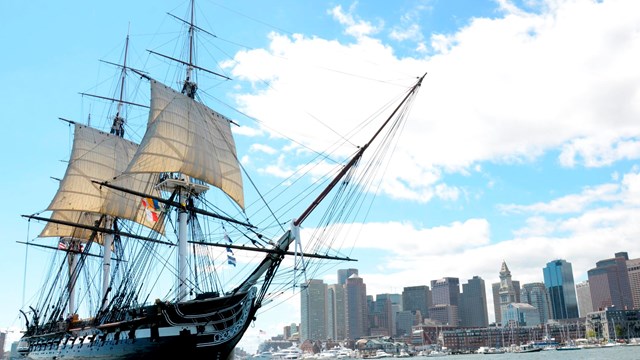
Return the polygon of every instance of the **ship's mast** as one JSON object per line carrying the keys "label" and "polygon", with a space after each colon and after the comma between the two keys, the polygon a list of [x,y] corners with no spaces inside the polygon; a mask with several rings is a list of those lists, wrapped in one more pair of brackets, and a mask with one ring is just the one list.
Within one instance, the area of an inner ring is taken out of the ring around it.
{"label": "ship's mast", "polygon": [[194,34],[195,30],[194,19],[194,0],[190,1],[191,9],[191,13],[190,17],[188,34],[189,38],[189,57],[187,67],[186,78],[183,84],[182,93],[194,100],[197,88],[196,82],[192,80],[192,75],[194,68],[193,64],[194,50]]}
{"label": "ship's mast", "polygon": [[[69,303],[68,301],[69,314],[74,314],[76,306],[75,303],[75,286],[78,272],[76,271],[78,264],[78,255],[74,252],[68,252],[69,276]],[[76,245],[74,240],[70,239],[67,246],[71,247]]]}
{"label": "ship's mast", "polygon": [[[188,214],[185,207],[178,208],[178,274],[177,301],[181,301],[185,299],[187,294],[187,272],[188,268],[187,257],[188,248],[187,229],[187,224]],[[183,85],[182,93],[192,99],[195,98],[197,87],[196,83],[192,81],[193,69],[194,35],[194,0],[191,0],[191,14],[189,24],[189,56],[186,73],[186,78]],[[180,188],[180,202],[185,205],[189,200],[190,194],[187,186]],[[181,174],[181,178],[188,184],[189,180],[187,176]]]}
{"label": "ship's mast", "polygon": [[[103,271],[101,299],[102,303],[101,310],[103,310],[107,307],[108,301],[106,301],[110,286],[111,268],[111,261],[113,238],[113,233],[109,233],[104,235],[103,240]],[[112,127],[110,133],[120,137],[124,137],[124,124],[125,120],[121,115],[124,103],[123,102],[126,75],[129,38],[129,34],[127,34],[125,45],[125,50],[123,64],[121,69],[120,90],[119,99],[117,105],[117,111],[113,121]],[[114,220],[110,217],[106,217],[106,222],[105,227],[110,228],[114,226]]]}

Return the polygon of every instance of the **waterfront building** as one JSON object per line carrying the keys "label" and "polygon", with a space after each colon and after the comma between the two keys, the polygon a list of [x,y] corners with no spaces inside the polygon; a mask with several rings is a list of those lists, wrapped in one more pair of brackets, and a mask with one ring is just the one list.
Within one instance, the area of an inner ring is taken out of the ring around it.
{"label": "waterfront building", "polygon": [[460,304],[459,308],[460,322],[460,326],[465,327],[488,327],[488,315],[486,289],[484,280],[478,276],[474,276],[471,280],[470,278],[467,283],[462,285],[462,292],[460,295]]}
{"label": "waterfront building", "polygon": [[606,341],[614,341],[626,339],[626,340],[640,337],[640,309],[627,310],[614,307],[608,307],[606,309],[589,313],[586,317],[586,332],[592,334],[595,338],[602,339]]}
{"label": "waterfront building", "polygon": [[530,326],[528,327],[541,325],[539,310],[535,307],[526,303],[510,303],[505,306],[503,314],[503,326],[513,327]]}
{"label": "waterfront building", "polygon": [[594,310],[591,297],[589,281],[587,280],[576,284],[576,292],[578,303],[579,317],[585,317],[586,315]]}
{"label": "waterfront building", "polygon": [[551,305],[553,319],[569,319],[578,318],[578,308],[573,275],[571,263],[561,259],[550,261],[543,270],[544,280],[545,285],[549,294]]}
{"label": "waterfront building", "polygon": [[438,324],[431,323],[427,324],[416,325],[412,329],[411,344],[417,348],[420,347],[425,347],[431,345],[446,345],[443,340],[443,334],[450,330],[454,329],[457,327],[446,325],[440,325]]}
{"label": "waterfront building", "polygon": [[535,307],[538,311],[541,324],[545,324],[551,317],[551,310],[549,296],[544,283],[538,282],[533,283],[523,284],[521,292],[521,297],[522,303],[526,303]]}
{"label": "waterfront building", "polygon": [[327,334],[329,339],[338,340],[342,340],[346,338],[346,323],[345,292],[344,285],[338,284],[332,284],[327,286],[327,299],[328,303],[327,310]]}
{"label": "waterfront building", "polygon": [[418,286],[404,287],[402,295],[402,305],[404,311],[411,311],[415,314],[420,313],[421,320],[412,325],[416,325],[422,322],[422,318],[429,318],[428,308],[432,306],[432,293],[427,285]]}
{"label": "waterfront building", "polygon": [[[579,323],[573,322],[569,324],[557,325],[551,324],[545,327],[539,326],[528,326],[514,327],[506,329],[502,327],[472,328],[443,328],[440,333],[444,344],[452,353],[463,353],[474,352],[481,347],[493,347],[497,348],[508,347],[515,344],[542,343],[549,343],[543,340],[547,335],[552,338],[559,339],[567,336],[573,339],[580,337],[576,334],[584,334],[584,323]],[[415,345],[418,339],[416,335],[412,342]],[[514,358],[518,356],[528,356],[514,354]],[[549,353],[548,356],[554,358],[553,354]]]}
{"label": "waterfront building", "polygon": [[627,268],[631,290],[634,307],[634,309],[640,309],[640,258],[635,259],[631,259],[627,261]]}
{"label": "waterfront building", "polygon": [[353,275],[358,275],[358,269],[350,268],[348,269],[340,269],[337,271],[338,283],[338,284],[343,285],[345,285],[348,278]]}
{"label": "waterfront building", "polygon": [[300,293],[301,299],[301,320],[300,341],[311,340],[325,340],[327,337],[327,286],[322,280],[316,279],[310,279],[304,284]]}
{"label": "waterfront building", "polygon": [[620,309],[633,309],[633,301],[627,268],[628,254],[625,252],[620,252],[615,254],[614,258],[598,261],[595,268],[588,270],[588,276],[589,280],[591,297],[594,310],[602,310],[610,306],[614,306]]}
{"label": "waterfront building", "polygon": [[347,338],[353,340],[361,338],[368,334],[368,313],[366,289],[363,279],[356,274],[352,274],[346,281],[345,285],[346,313],[346,332]]}

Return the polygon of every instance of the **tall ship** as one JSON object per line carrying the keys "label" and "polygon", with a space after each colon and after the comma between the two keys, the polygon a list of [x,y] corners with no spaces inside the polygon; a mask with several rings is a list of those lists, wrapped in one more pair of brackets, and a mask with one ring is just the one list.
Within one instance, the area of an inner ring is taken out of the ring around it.
{"label": "tall ship", "polygon": [[[52,258],[38,296],[20,312],[26,328],[13,356],[26,359],[227,359],[264,306],[289,289],[301,289],[307,276],[317,275],[328,262],[353,261],[339,247],[345,225],[366,211],[366,202],[374,192],[376,171],[384,167],[381,158],[388,156],[424,76],[403,92],[369,132],[368,140],[353,147],[352,155],[335,163],[328,175],[318,176],[295,195],[287,192],[292,187],[282,184],[273,191],[258,190],[250,175],[244,172],[232,130],[236,123],[221,112],[204,104],[199,97],[196,72],[208,70],[195,64],[193,35],[201,30],[194,22],[194,4],[190,2],[190,19],[176,18],[187,27],[188,49],[185,60],[151,52],[182,67],[184,76],[177,90],[155,79],[152,74],[127,65],[128,36],[123,61],[116,65],[119,72],[117,96],[90,94],[114,105],[110,128],[107,132],[76,121],[67,120],[73,130],[73,143],[66,171],[48,207],[41,213],[23,216],[44,226],[37,237],[23,244],[44,249]],[[127,139],[126,107],[141,107],[149,114],[141,141]],[[125,80],[132,75],[151,90],[148,104],[138,104],[124,98]]]}

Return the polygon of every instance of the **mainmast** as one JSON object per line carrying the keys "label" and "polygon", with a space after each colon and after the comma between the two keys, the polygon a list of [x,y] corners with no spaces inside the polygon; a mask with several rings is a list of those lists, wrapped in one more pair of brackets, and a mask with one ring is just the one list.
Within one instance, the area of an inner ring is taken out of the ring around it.
{"label": "mainmast", "polygon": [[[108,233],[103,235],[103,271],[101,299],[101,311],[106,308],[108,303],[107,298],[110,286],[111,270],[111,259],[113,243],[113,233]],[[120,89],[119,99],[117,105],[117,111],[113,121],[110,133],[120,137],[124,137],[124,126],[125,120],[121,115],[124,102],[123,103],[127,65],[127,61],[129,38],[129,34],[126,35],[125,48],[123,63],[121,70]],[[111,217],[107,215],[105,227],[108,228],[115,226],[115,220]]]}
{"label": "mainmast", "polygon": [[[181,301],[186,298],[188,291],[187,283],[188,279],[188,264],[187,262],[188,250],[187,226],[188,218],[187,206],[178,207],[178,243],[177,268],[178,272],[177,276],[176,301]],[[172,175],[158,185],[161,189],[179,193],[180,204],[189,204],[193,195],[202,193],[208,190],[208,186],[199,183],[195,183],[191,181],[190,177],[184,174],[177,174],[178,179],[174,179]],[[194,0],[190,1],[190,19],[188,23],[188,45],[189,51],[188,58],[188,62],[182,62],[187,66],[186,73],[186,77],[183,84],[182,93],[195,101],[195,97],[197,89],[197,84],[193,81],[194,63],[194,41],[195,25]]]}
{"label": "mainmast", "polygon": [[182,93],[194,100],[197,88],[197,84],[192,79],[192,75],[194,68],[193,64],[194,50],[194,33],[195,29],[194,20],[194,0],[191,0],[191,15],[190,17],[188,34],[189,38],[189,57],[187,67],[186,78],[183,84]]}

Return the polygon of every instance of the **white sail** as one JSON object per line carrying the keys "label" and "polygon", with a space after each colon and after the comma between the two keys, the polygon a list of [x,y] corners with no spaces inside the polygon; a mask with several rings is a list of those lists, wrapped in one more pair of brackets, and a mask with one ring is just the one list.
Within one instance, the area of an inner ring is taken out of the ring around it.
{"label": "white sail", "polygon": [[[73,148],[67,169],[56,194],[47,209],[55,212],[60,211],[85,212],[97,214],[104,214],[131,220],[150,228],[162,229],[157,220],[153,221],[149,216],[139,197],[109,189],[93,182],[111,181],[123,172],[136,152],[138,145],[122,138],[87,126],[75,124]],[[147,174],[125,176],[117,182],[130,189],[148,194],[154,194],[153,187],[155,176]]]}
{"label": "white sail", "polygon": [[[48,222],[38,237],[51,237],[72,238],[87,241],[89,240],[93,232],[92,230],[52,222]],[[91,213],[74,211],[54,211],[50,217],[50,219],[60,221],[89,226],[95,226],[96,221],[100,220],[100,215]],[[93,241],[101,242],[98,237]]]}
{"label": "white sail", "polygon": [[231,131],[229,119],[192,99],[156,81],[151,80],[151,108],[146,133],[126,173],[146,173],[177,172],[201,180],[222,190],[240,206],[244,208],[244,198],[241,173],[237,159],[235,144]]}

